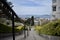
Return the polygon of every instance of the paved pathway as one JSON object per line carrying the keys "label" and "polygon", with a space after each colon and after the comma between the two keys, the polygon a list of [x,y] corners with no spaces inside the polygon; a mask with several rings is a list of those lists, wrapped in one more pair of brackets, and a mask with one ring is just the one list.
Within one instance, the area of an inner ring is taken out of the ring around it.
{"label": "paved pathway", "polygon": [[[25,38],[24,39],[24,35],[19,35],[14,38],[17,40],[49,40],[47,39],[46,39],[42,37],[41,37],[32,29],[29,33],[29,34],[30,35]],[[12,40],[12,37],[8,37],[6,38],[0,39],[1,40]]]}
{"label": "paved pathway", "polygon": [[44,38],[39,36],[36,32],[32,29],[29,34],[29,38],[28,36],[25,40],[48,40]]}

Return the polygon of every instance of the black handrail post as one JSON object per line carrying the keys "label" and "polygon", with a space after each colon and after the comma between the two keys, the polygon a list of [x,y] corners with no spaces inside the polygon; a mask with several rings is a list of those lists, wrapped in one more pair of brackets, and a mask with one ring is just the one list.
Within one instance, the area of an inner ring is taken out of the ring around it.
{"label": "black handrail post", "polygon": [[14,13],[12,13],[12,30],[13,40],[15,40],[15,34],[14,23]]}

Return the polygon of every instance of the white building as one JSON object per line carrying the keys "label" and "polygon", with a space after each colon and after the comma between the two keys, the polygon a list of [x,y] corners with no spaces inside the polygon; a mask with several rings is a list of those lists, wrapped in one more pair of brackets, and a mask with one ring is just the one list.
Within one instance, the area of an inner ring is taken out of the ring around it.
{"label": "white building", "polygon": [[34,22],[35,26],[38,26],[46,24],[50,21],[48,18],[37,18],[39,19],[35,19]]}
{"label": "white building", "polygon": [[55,19],[60,19],[60,0],[52,0],[52,18]]}
{"label": "white building", "polygon": [[34,25],[37,26],[38,25],[38,21],[34,20]]}
{"label": "white building", "polygon": [[47,18],[40,18],[40,25],[43,25],[48,23],[49,22],[51,21]]}

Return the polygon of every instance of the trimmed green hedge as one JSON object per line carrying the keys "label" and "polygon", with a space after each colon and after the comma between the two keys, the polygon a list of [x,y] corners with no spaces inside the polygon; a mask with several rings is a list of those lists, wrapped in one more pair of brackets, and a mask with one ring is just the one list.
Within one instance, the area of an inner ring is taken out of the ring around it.
{"label": "trimmed green hedge", "polygon": [[5,33],[9,32],[7,33],[12,32],[12,28],[7,26],[0,23],[0,32],[2,33],[4,33],[7,32]]}
{"label": "trimmed green hedge", "polygon": [[[6,25],[0,23],[0,33],[11,33],[12,31],[12,27],[10,27]],[[17,29],[15,26],[15,32],[19,32],[23,30]],[[21,27],[21,29],[22,29],[22,28]]]}
{"label": "trimmed green hedge", "polygon": [[60,20],[56,20],[58,21],[54,21],[42,26],[41,25],[42,28],[41,29],[37,29],[39,33],[39,34],[43,34],[56,36],[60,36]]}

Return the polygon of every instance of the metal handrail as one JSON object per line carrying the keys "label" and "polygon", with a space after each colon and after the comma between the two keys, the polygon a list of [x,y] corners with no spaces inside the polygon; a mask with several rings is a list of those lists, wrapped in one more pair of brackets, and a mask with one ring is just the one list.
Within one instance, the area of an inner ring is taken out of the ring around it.
{"label": "metal handrail", "polygon": [[6,5],[7,9],[9,9],[12,13],[12,30],[13,40],[15,40],[15,35],[14,24],[14,17],[15,15],[17,19],[18,17],[19,21],[20,19],[14,11],[8,4],[8,3],[3,0],[0,0],[0,3],[1,1],[4,5],[5,7]]}

